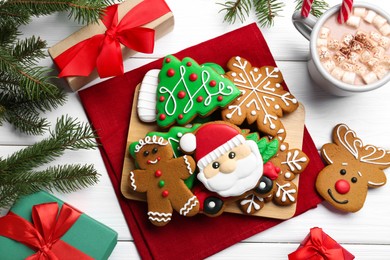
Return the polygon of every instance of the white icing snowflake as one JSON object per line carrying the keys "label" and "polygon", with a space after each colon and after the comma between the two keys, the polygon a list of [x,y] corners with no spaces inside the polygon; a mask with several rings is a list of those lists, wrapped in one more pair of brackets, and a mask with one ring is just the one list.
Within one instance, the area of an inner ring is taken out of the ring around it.
{"label": "white icing snowflake", "polygon": [[[224,119],[238,125],[242,124],[245,119],[251,124],[256,121],[259,130],[275,137],[279,129],[283,127],[279,119],[283,114],[283,112],[293,112],[298,106],[298,102],[295,97],[288,92],[284,90],[280,83],[283,83],[283,78],[278,68],[270,66],[266,66],[259,68],[254,67],[246,60],[240,57],[235,57],[233,62],[229,62],[228,66],[231,71],[225,74],[231,79],[240,90],[242,94],[239,98],[227,107],[223,112]],[[234,115],[235,119],[233,120]]]}

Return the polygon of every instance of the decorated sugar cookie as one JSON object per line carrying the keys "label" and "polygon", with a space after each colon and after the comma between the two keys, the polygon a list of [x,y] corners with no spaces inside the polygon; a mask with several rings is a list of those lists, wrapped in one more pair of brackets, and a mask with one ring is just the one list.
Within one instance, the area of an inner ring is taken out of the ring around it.
{"label": "decorated sugar cookie", "polygon": [[[246,140],[239,128],[234,125],[220,121],[204,124],[193,133],[184,134],[180,141],[180,146],[183,151],[190,153],[195,152],[194,154],[199,170],[197,177],[209,191],[214,192],[220,196],[227,197],[241,196],[247,191],[254,188],[263,174],[263,158],[259,150],[267,150],[267,144],[261,142],[258,143],[252,140]],[[275,154],[278,146],[276,139],[276,143]]]}
{"label": "decorated sugar cookie", "polygon": [[196,166],[195,162],[191,156],[185,155],[181,157],[175,158],[172,148],[167,140],[161,137],[155,136],[148,136],[138,142],[132,143],[131,148],[134,152],[136,162],[139,168],[131,171],[129,177],[129,187],[133,190],[139,192],[146,192],[148,207],[148,218],[154,225],[163,226],[167,224],[171,219],[173,210],[184,216],[192,216],[198,213],[199,209],[199,204],[198,200],[186,186],[183,181],[192,175]]}
{"label": "decorated sugar cookie", "polygon": [[161,127],[168,127],[173,124],[185,125],[198,115],[203,117],[209,115],[219,107],[223,108],[236,99],[241,93],[234,84],[228,79],[224,78],[209,66],[201,66],[190,58],[185,58],[181,61],[169,54],[164,60],[163,66],[159,74],[159,82],[157,90],[157,124]]}
{"label": "decorated sugar cookie", "polygon": [[253,214],[262,209],[267,202],[272,202],[280,206],[288,206],[297,202],[298,189],[296,185],[292,182],[298,174],[302,173],[306,168],[309,162],[309,159],[305,153],[298,149],[289,149],[289,145],[286,143],[282,143],[277,154],[271,158],[264,166],[264,173],[262,178],[259,183],[254,189],[238,202],[238,204],[243,213],[249,214]]}
{"label": "decorated sugar cookie", "polygon": [[321,149],[321,154],[323,158],[329,165],[324,168],[319,174],[316,181],[316,188],[320,195],[333,206],[340,210],[350,212],[356,212],[362,208],[369,188],[376,188],[385,185],[386,181],[386,177],[383,169],[390,167],[390,152],[372,145],[364,145],[361,139],[359,139],[354,131],[344,124],[338,124],[333,131],[333,143],[325,144]]}
{"label": "decorated sugar cookie", "polygon": [[230,59],[227,65],[229,70],[225,75],[239,88],[242,93],[240,97],[231,104],[222,110],[222,119],[236,125],[241,125],[246,120],[249,124],[256,123],[259,131],[273,137],[280,135],[282,139],[286,132],[280,133],[281,129],[284,131],[283,125],[279,119],[285,113],[290,113],[297,109],[299,105],[297,99],[290,93],[284,90],[281,84],[283,80],[282,74],[278,68],[270,66],[265,66],[260,68],[254,67],[248,61],[241,57],[237,56]]}

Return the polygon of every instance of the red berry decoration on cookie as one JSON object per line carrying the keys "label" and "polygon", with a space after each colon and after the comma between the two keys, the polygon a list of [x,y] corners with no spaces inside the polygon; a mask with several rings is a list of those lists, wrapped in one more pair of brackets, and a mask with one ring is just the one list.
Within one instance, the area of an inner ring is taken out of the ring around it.
{"label": "red berry decoration on cookie", "polygon": [[333,131],[333,143],[325,144],[321,149],[322,158],[329,164],[319,174],[316,181],[316,188],[320,195],[333,206],[340,210],[350,212],[356,212],[362,208],[369,188],[376,188],[382,186],[386,183],[386,177],[383,169],[390,167],[390,152],[372,145],[363,145],[363,142],[356,135],[354,131],[344,124],[338,124]]}
{"label": "red berry decoration on cookie", "polygon": [[185,125],[198,115],[203,116],[209,115],[219,107],[223,108],[236,99],[241,93],[235,85],[228,79],[223,77],[214,70],[208,66],[200,66],[197,62],[190,58],[185,58],[181,61],[169,54],[165,59],[159,77],[159,82],[157,90],[157,103],[156,107],[157,111],[157,124],[162,127],[168,127],[176,123],[180,125]]}

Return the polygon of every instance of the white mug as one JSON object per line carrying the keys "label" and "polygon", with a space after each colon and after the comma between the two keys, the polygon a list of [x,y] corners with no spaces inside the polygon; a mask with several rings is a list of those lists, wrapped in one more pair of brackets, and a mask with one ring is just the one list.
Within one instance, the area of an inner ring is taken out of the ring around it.
{"label": "white mug", "polygon": [[[373,83],[361,86],[351,85],[336,79],[323,67],[320,61],[317,50],[317,44],[318,34],[322,26],[328,19],[328,18],[340,10],[340,5],[336,5],[328,10],[318,19],[310,14],[307,18],[301,17],[301,11],[297,11],[293,14],[292,19],[293,23],[296,28],[304,37],[310,41],[310,50],[308,64],[308,68],[310,75],[315,82],[324,89],[333,94],[339,96],[348,96],[356,93],[369,91],[380,87],[390,81],[390,73],[381,79]],[[368,3],[355,3],[353,7],[363,7],[372,10],[381,15],[390,21],[390,16],[380,8]]]}

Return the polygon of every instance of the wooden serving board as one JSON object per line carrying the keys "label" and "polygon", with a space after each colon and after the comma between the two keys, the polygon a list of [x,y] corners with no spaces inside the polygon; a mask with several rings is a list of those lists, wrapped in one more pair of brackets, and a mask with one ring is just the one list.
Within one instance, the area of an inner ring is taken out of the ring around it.
{"label": "wooden serving board", "polygon": [[[121,191],[124,197],[128,199],[145,201],[145,194],[135,192],[130,189],[128,184],[129,172],[135,168],[134,160],[131,156],[128,150],[130,144],[143,138],[148,132],[157,131],[162,131],[158,127],[156,123],[145,123],[139,120],[137,113],[137,103],[139,92],[139,85],[138,85],[135,92],[127,140],[126,149],[122,173],[121,186]],[[285,140],[289,145],[290,149],[294,148],[301,149],[302,147],[305,113],[304,106],[300,103],[298,109],[292,113],[288,114],[281,119],[286,130],[287,134]],[[296,208],[296,203],[289,206],[279,206],[271,202],[265,204],[264,208],[252,215],[254,216],[267,217],[271,218],[284,219],[290,218],[295,214]],[[228,212],[240,214],[244,214],[235,202],[226,206],[225,211]],[[299,175],[297,175],[293,181],[296,186],[299,187]]]}

